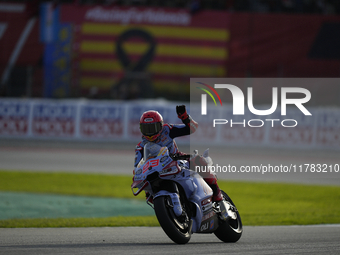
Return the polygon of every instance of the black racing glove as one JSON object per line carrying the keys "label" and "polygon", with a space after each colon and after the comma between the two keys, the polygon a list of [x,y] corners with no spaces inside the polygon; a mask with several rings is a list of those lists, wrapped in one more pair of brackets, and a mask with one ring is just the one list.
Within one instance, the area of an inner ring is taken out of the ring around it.
{"label": "black racing glove", "polygon": [[190,122],[190,119],[188,114],[187,113],[185,105],[178,105],[180,106],[176,106],[176,110],[178,117],[179,118],[186,124]]}

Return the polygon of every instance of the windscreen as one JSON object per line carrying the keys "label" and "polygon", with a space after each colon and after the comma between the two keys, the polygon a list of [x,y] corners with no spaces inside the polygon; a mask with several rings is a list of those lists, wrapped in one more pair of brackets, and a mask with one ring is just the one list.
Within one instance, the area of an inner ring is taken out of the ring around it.
{"label": "windscreen", "polygon": [[144,146],[144,160],[146,160],[150,158],[156,157],[160,151],[162,147],[160,145],[153,143],[150,142],[148,143]]}

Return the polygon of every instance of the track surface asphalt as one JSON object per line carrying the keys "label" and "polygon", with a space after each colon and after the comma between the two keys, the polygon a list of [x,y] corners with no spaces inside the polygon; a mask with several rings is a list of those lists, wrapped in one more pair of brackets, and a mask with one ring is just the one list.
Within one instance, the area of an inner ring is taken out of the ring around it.
{"label": "track surface asphalt", "polygon": [[161,228],[157,227],[94,228],[59,228],[54,229],[50,228],[42,229],[0,229],[0,254],[4,254],[8,255],[15,254],[46,254],[50,255],[57,254],[158,254],[245,254],[319,254],[339,254],[340,248],[340,225],[326,225],[324,226],[291,226],[249,227],[245,227],[243,235],[237,243],[224,243],[220,241],[212,234],[194,234],[188,244],[184,245],[176,245],[165,235]]}
{"label": "track surface asphalt", "polygon": [[[77,228],[15,229],[0,229],[0,254],[130,254],[319,254],[340,254],[340,225],[319,225],[315,226],[285,226],[251,227],[245,226],[243,235],[237,244],[228,244],[221,242],[213,235],[204,235],[194,234],[188,245],[175,245],[164,233],[160,227],[122,228]],[[1,139],[0,144],[0,168],[9,170],[40,171],[93,172],[111,174],[131,174],[133,168],[134,144],[91,143],[76,143],[47,141],[33,141],[11,140]],[[275,165],[306,164],[316,163],[323,164],[340,164],[339,152],[329,151],[283,151],[267,149],[235,149],[225,148],[221,149],[211,148],[211,155],[215,163],[222,165],[231,164],[235,166],[269,164]],[[265,174],[255,173],[222,173],[218,174],[219,179],[262,181],[272,181],[311,184],[340,185],[340,173],[304,173],[270,173]],[[193,150],[183,146],[183,151],[188,152]],[[202,154],[204,148],[199,148]]]}
{"label": "track surface asphalt", "polygon": [[[78,172],[132,175],[134,156],[135,143],[114,143],[108,142],[104,143],[94,142],[77,142],[38,140],[18,140],[0,139],[0,169],[33,171],[49,171]],[[249,181],[299,183],[309,184],[340,185],[340,171],[336,172],[331,172],[328,170],[336,165],[340,168],[340,151],[329,151],[325,150],[313,151],[305,151],[300,149],[292,150],[266,149],[253,147],[247,148],[232,148],[210,147],[210,155],[214,161],[214,165],[225,166],[234,166],[237,172],[217,172],[218,179]],[[291,172],[273,172],[269,173],[253,172],[240,172],[241,166],[260,167],[261,165],[266,166],[274,166],[279,168],[283,166],[291,168]],[[327,167],[326,172],[306,171],[305,164],[319,164]],[[202,154],[207,147],[203,146],[191,148],[189,146],[179,145],[182,152],[189,153],[196,149]],[[301,173],[300,170],[299,166],[303,167]],[[296,172],[293,171],[295,165]]]}

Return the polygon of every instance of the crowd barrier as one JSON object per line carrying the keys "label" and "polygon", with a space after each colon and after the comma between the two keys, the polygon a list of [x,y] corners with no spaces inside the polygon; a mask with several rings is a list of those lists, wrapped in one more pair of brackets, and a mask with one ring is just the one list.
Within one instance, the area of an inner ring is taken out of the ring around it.
{"label": "crowd barrier", "polygon": [[[137,141],[141,139],[139,128],[139,118],[144,111],[152,109],[159,111],[163,116],[165,122],[174,123],[181,123],[176,114],[176,103],[162,100],[124,101],[111,101],[76,99],[72,100],[25,99],[0,99],[0,137],[13,138],[55,139],[113,141]],[[285,127],[281,125],[281,121],[270,122],[265,119],[283,119],[278,113],[264,117],[246,115],[242,116],[233,116],[231,111],[232,107],[228,107],[229,110],[210,107],[208,114],[210,118],[205,118],[200,113],[200,106],[195,107],[191,105],[192,110],[190,113],[200,125],[195,134],[189,137],[178,138],[178,141],[184,143],[194,142],[207,144],[233,146],[281,147],[290,148],[340,149],[340,108],[328,108],[320,107],[310,109],[313,116],[305,116],[298,109],[290,112],[289,119],[295,119],[299,125],[295,127]],[[227,124],[212,126],[212,119],[222,119],[229,120]],[[257,119],[262,119],[265,124],[261,127],[251,127],[262,123]],[[230,120],[239,124],[230,127]],[[188,110],[190,111],[190,104],[188,103]]]}

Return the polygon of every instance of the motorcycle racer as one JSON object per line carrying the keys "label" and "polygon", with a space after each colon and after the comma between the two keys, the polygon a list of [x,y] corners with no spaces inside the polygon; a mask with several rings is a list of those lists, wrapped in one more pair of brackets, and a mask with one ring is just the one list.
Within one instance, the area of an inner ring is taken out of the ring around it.
{"label": "motorcycle racer", "polygon": [[[143,156],[143,150],[145,143],[152,142],[168,148],[170,154],[182,153],[178,149],[175,139],[177,137],[189,135],[195,132],[198,127],[198,123],[193,120],[189,114],[187,113],[185,105],[176,106],[177,117],[182,120],[183,124],[171,124],[163,122],[163,118],[159,112],[150,110],[143,113],[140,119],[140,130],[142,134],[142,141],[137,144],[135,151],[135,161],[134,166],[136,167]],[[215,175],[210,173],[204,174],[203,178],[211,188],[213,191],[213,201],[218,202],[223,200],[220,188],[217,183],[217,179]],[[195,166],[207,166],[207,162],[205,158],[196,154],[189,162],[191,169],[195,169]]]}

